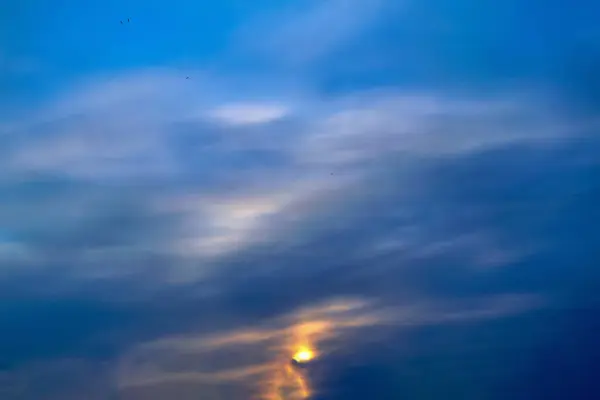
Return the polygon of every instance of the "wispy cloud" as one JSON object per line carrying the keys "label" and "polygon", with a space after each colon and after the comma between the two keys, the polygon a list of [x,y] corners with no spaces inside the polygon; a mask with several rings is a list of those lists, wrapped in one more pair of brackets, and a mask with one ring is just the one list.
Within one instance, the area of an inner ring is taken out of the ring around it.
{"label": "wispy cloud", "polygon": [[[540,307],[540,297],[501,295],[511,289],[500,283],[492,290],[477,279],[497,273],[472,269],[488,262],[522,264],[547,246],[548,238],[532,230],[546,218],[571,218],[561,213],[538,213],[535,208],[540,197],[553,208],[568,201],[551,188],[559,184],[554,175],[591,167],[584,150],[573,150],[573,157],[561,158],[561,148],[587,140],[584,122],[575,123],[546,103],[512,95],[493,100],[474,97],[455,98],[435,92],[358,93],[327,100],[284,98],[281,104],[310,104],[286,109],[287,115],[275,121],[234,125],[216,123],[208,114],[224,104],[267,104],[248,95],[236,100],[235,92],[201,97],[180,84],[174,79],[146,75],[148,87],[134,77],[131,92],[122,78],[123,98],[114,87],[107,101],[101,101],[104,86],[96,81],[87,97],[85,92],[56,99],[42,111],[43,119],[8,132],[1,180],[4,204],[0,216],[6,240],[1,256],[15,265],[28,265],[21,276],[45,273],[43,289],[63,294],[78,290],[116,302],[152,298],[155,292],[169,293],[197,314],[198,298],[214,306],[196,331],[191,314],[174,315],[176,337],[155,326],[148,341],[127,341],[117,334],[113,340],[131,349],[120,368],[122,390],[130,394],[183,382],[192,386],[200,383],[207,394],[218,384],[246,388],[260,380],[259,391],[285,386],[301,392],[309,386],[297,384],[299,377],[282,369],[298,336],[314,334],[317,350],[327,353],[326,341],[345,341],[362,329],[407,329],[507,317]],[[350,293],[376,297],[382,303],[344,302],[295,312],[302,305]],[[519,190],[521,183],[534,180],[545,183],[540,194]],[[224,330],[216,328],[218,320],[244,316]],[[587,190],[586,181],[572,183],[569,193]],[[229,352],[221,369],[210,362]],[[537,293],[530,278],[521,293]],[[494,200],[502,195],[512,199],[499,204]],[[469,294],[476,304],[458,301]],[[161,169],[160,160],[170,160],[169,168]],[[541,157],[541,162],[531,165],[530,157]],[[509,266],[501,274],[516,273]],[[173,96],[161,97],[163,88]]]}
{"label": "wispy cloud", "polygon": [[[482,321],[516,315],[534,310],[543,304],[540,298],[533,296],[504,295],[495,297],[477,299],[471,304],[459,304],[452,306],[445,304],[417,304],[391,309],[378,309],[376,305],[360,299],[340,299],[300,310],[267,323],[265,328],[250,329],[246,328],[204,336],[196,336],[165,338],[152,342],[141,344],[122,360],[119,377],[121,389],[143,386],[159,387],[170,382],[182,384],[203,384],[199,391],[210,390],[208,386],[231,382],[253,386],[260,398],[271,399],[287,385],[292,387],[295,379],[301,381],[294,390],[310,392],[310,385],[307,378],[292,370],[289,377],[285,379],[289,361],[299,348],[309,348],[319,359],[326,358],[329,350],[350,352],[360,344],[361,336],[369,337],[369,331],[382,326],[394,327],[394,331],[417,328],[423,326]],[[231,364],[221,369],[211,367],[210,361],[219,354],[227,354]],[[193,370],[183,366],[190,363],[190,358],[195,360]],[[350,335],[351,332],[362,331],[363,335]]]}
{"label": "wispy cloud", "polygon": [[[520,385],[531,372],[521,365],[528,345],[539,356],[561,309],[571,330],[573,309],[597,314],[597,239],[599,192],[598,88],[593,79],[597,25],[589,6],[560,10],[517,3],[365,0],[307,0],[276,2],[250,2],[134,4],[95,8],[93,21],[73,2],[70,7],[19,6],[10,46],[0,50],[0,98],[0,361],[0,398],[30,400],[220,398],[308,398],[313,389],[365,386],[363,376],[343,373],[393,359],[393,366],[366,371],[378,380],[362,398],[385,398],[385,380],[393,381],[393,398],[423,395],[415,376],[433,377],[435,390],[458,393],[465,375],[480,383],[463,392],[480,399],[478,388],[498,388],[486,363],[505,366]],[[316,362],[299,369],[290,367],[291,354],[309,347]],[[590,361],[595,353],[583,345],[578,355]],[[441,379],[433,365],[452,365]],[[337,391],[338,398],[352,399],[356,393]],[[503,353],[499,364],[487,351]],[[547,346],[553,359],[559,346]],[[515,353],[519,368],[507,361]]]}
{"label": "wispy cloud", "polygon": [[322,1],[308,0],[299,2],[278,12],[271,13],[257,19],[239,32],[234,37],[234,46],[241,50],[266,56],[273,62],[284,62],[292,65],[307,64],[328,56],[337,50],[347,45],[375,23],[389,5],[385,0],[366,1],[362,0],[330,0]]}
{"label": "wispy cloud", "polygon": [[287,108],[281,105],[271,104],[242,104],[232,104],[220,106],[209,112],[209,116],[223,123],[235,126],[238,125],[249,125],[265,123],[275,121],[284,117],[288,114]]}
{"label": "wispy cloud", "polygon": [[[384,165],[392,157],[403,156],[406,161],[468,154],[514,143],[541,143],[568,138],[573,126],[546,104],[518,96],[497,99],[451,98],[434,93],[360,93],[326,101],[316,99],[303,109],[289,109],[279,103],[249,102],[247,94],[239,102],[222,103],[223,98],[235,99],[234,93],[225,93],[223,84],[213,100],[207,93],[194,91],[174,72],[162,70],[94,81],[73,93],[68,93],[54,100],[32,119],[40,122],[23,126],[5,137],[8,144],[3,159],[4,179],[19,188],[19,178],[33,173],[52,177],[70,188],[62,201],[73,204],[53,209],[54,218],[74,221],[73,230],[85,229],[84,220],[72,215],[79,206],[92,222],[97,216],[123,212],[115,208],[133,191],[97,186],[108,183],[122,185],[140,184],[147,188],[125,201],[138,204],[137,208],[144,211],[138,222],[146,229],[161,220],[168,225],[155,226],[158,232],[143,235],[144,244],[132,242],[125,245],[133,252],[143,252],[150,248],[165,254],[214,260],[254,246],[281,241],[306,224],[307,219],[332,207],[336,200],[360,191],[377,163]],[[21,220],[19,229],[26,237],[33,221]],[[306,104],[308,99],[289,98],[286,104]],[[205,119],[189,118],[200,109],[205,109]],[[22,244],[36,253],[36,245],[26,241]],[[28,207],[43,207],[32,198]],[[204,80],[198,79],[193,88],[202,88]],[[6,214],[4,226],[14,226]],[[268,97],[266,93],[255,93],[258,99]],[[24,206],[8,205],[7,210]],[[215,116],[226,124],[215,123]]]}

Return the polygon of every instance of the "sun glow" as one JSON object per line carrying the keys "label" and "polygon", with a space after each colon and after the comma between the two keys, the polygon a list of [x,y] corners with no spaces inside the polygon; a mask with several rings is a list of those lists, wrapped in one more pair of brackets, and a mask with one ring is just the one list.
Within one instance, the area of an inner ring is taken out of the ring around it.
{"label": "sun glow", "polygon": [[314,352],[309,348],[307,347],[302,347],[294,354],[293,358],[296,362],[300,363],[304,363],[312,360],[315,356]]}

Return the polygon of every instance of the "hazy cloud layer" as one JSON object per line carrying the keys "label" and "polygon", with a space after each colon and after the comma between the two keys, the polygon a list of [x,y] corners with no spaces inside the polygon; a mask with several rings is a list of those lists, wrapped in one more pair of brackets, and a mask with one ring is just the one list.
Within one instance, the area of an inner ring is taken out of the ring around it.
{"label": "hazy cloud layer", "polygon": [[[0,71],[16,68],[20,60],[37,60],[29,81],[0,78],[0,182],[0,397],[8,399],[247,399],[483,398],[496,399],[584,398],[599,391],[589,373],[599,348],[590,332],[598,330],[598,236],[600,184],[597,90],[592,72],[599,33],[590,16],[596,6],[558,8],[559,3],[476,2],[296,1],[276,8],[266,0],[250,6],[233,2],[202,8],[183,1],[168,7],[127,3],[122,11],[108,5],[97,8],[97,19],[74,17],[66,6],[53,11],[34,4],[14,11],[24,23],[7,25],[15,43],[0,42]],[[304,368],[291,367],[290,357],[302,347],[310,347],[317,358]],[[34,35],[23,33],[33,20],[40,21]]]}

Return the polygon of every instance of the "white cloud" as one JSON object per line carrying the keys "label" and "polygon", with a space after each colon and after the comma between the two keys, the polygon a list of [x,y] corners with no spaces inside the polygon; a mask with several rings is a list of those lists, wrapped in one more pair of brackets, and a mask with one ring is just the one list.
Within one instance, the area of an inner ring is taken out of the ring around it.
{"label": "white cloud", "polygon": [[250,241],[258,239],[258,231],[266,218],[276,215],[283,210],[289,200],[275,194],[271,196],[264,195],[257,198],[248,197],[242,198],[229,198],[222,196],[198,202],[192,211],[188,213],[182,228],[182,237],[177,238],[175,246],[181,254],[199,257],[206,256],[210,257],[226,254],[232,250],[245,248]]}
{"label": "white cloud", "polygon": [[[78,124],[70,132],[66,130],[55,136],[42,138],[33,143],[14,152],[9,161],[10,169],[24,171],[41,171],[61,174],[84,180],[117,180],[151,176],[156,177],[175,174],[177,166],[166,149],[163,141],[155,126],[148,126],[144,124],[129,124],[125,121],[97,119]],[[124,126],[117,126],[120,122]]]}
{"label": "white cloud", "polygon": [[[291,179],[285,179],[275,175],[271,176],[263,175],[268,183],[246,182],[240,184],[245,187],[234,192],[224,192],[216,195],[204,194],[163,197],[157,209],[163,212],[177,213],[183,217],[178,233],[173,236],[173,249],[178,255],[207,259],[212,259],[227,255],[234,251],[245,250],[253,245],[273,243],[282,243],[301,219],[324,208],[324,198],[338,195],[333,192],[352,182],[344,179],[336,183],[304,175]],[[316,202],[309,210],[303,209],[302,204]]]}
{"label": "white cloud", "polygon": [[[278,102],[250,101],[235,101],[235,96],[224,92],[226,85],[209,84],[207,79],[196,79],[189,85],[175,71],[157,70],[93,81],[82,88],[60,96],[32,118],[37,123],[8,133],[15,144],[4,160],[5,167],[13,171],[50,171],[86,180],[175,176],[189,171],[186,161],[175,155],[173,147],[182,136],[177,130],[178,123],[195,124],[189,117],[193,110],[204,109],[206,117],[222,124],[220,129],[254,127],[248,135],[233,135],[235,140],[225,135],[203,153],[199,147],[198,158],[212,157],[226,163],[258,147],[278,153],[286,163],[286,171],[306,176],[305,167],[327,169],[333,166],[352,166],[397,151],[430,156],[461,153],[510,142],[555,136],[565,129],[564,121],[544,108],[544,104],[518,97],[495,100],[448,98],[435,93],[357,93],[352,96],[326,102],[316,99],[283,98]],[[294,132],[277,132],[267,123],[291,116]],[[255,93],[256,98],[265,98],[267,93]],[[208,126],[198,126],[199,135]],[[289,104],[296,104],[293,114]],[[38,135],[28,132],[45,131]]]}
{"label": "white cloud", "polygon": [[571,126],[559,123],[560,117],[534,99],[506,98],[492,100],[449,98],[433,94],[397,94],[370,95],[343,103],[343,107],[334,109],[322,118],[312,122],[311,132],[304,137],[304,142],[297,147],[297,159],[300,163],[331,165],[350,165],[367,162],[389,154],[398,153],[432,157],[466,153],[510,143],[526,141],[542,141],[552,138],[566,137],[570,132]]}
{"label": "white cloud", "polygon": [[209,112],[208,116],[223,123],[234,126],[245,125],[263,124],[275,121],[285,117],[289,112],[288,108],[282,105],[274,104],[263,104],[241,103],[229,104],[218,107]]}

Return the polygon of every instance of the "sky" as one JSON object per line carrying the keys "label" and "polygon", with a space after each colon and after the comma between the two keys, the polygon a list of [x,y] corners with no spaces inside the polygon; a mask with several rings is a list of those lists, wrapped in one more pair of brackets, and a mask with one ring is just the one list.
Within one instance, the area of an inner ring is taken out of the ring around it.
{"label": "sky", "polygon": [[600,173],[600,5],[592,1],[528,0],[289,0],[222,1],[160,0],[53,1],[9,1],[0,14],[0,397],[4,400],[77,400],[250,399],[279,400],[448,399],[475,400],[598,399],[600,392],[595,363],[600,359],[599,235]]}

